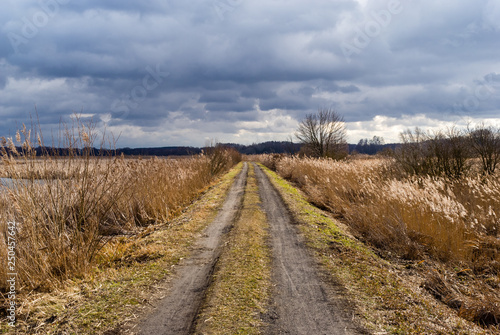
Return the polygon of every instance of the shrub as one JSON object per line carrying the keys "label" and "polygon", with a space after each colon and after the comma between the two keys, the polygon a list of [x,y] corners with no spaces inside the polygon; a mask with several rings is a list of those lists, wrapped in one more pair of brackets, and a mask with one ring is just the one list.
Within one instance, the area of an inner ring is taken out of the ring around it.
{"label": "shrub", "polygon": [[225,146],[218,143],[212,142],[209,146],[205,147],[205,153],[209,160],[210,164],[210,172],[212,176],[217,176],[222,172],[227,170],[227,168],[233,166],[238,163],[242,160],[241,154],[234,148]]}
{"label": "shrub", "polygon": [[480,158],[483,174],[491,175],[495,172],[496,168],[500,161],[500,129],[493,127],[487,127],[483,125],[480,125],[473,129],[469,129],[469,134],[471,146],[474,153]]}
{"label": "shrub", "polygon": [[414,175],[441,176],[445,176],[449,178],[460,178],[466,175],[471,167],[471,153],[469,145],[469,140],[465,133],[454,128],[449,129],[445,132],[439,131],[433,134],[425,132],[417,128],[414,131],[408,130],[400,134],[402,144],[396,152],[395,157],[397,162],[405,172]]}
{"label": "shrub", "polygon": [[[46,148],[41,135],[33,139],[34,132],[23,127],[15,139],[3,138],[0,145],[3,175],[12,178],[12,185],[0,188],[0,229],[5,233],[0,236],[0,291],[5,292],[7,269],[7,223],[14,220],[17,224],[17,268],[20,287],[29,290],[42,290],[51,289],[69,278],[86,275],[95,264],[95,257],[101,249],[113,236],[130,232],[137,226],[165,222],[178,214],[207,188],[216,176],[232,167],[239,160],[239,154],[227,149],[220,150],[213,157],[201,155],[182,159],[148,158],[131,159],[114,156],[113,151],[105,149],[106,136],[97,132],[92,123],[85,124],[77,118],[71,128],[63,124],[64,137],[59,140],[64,149]],[[101,136],[100,149],[93,149],[94,142]]]}

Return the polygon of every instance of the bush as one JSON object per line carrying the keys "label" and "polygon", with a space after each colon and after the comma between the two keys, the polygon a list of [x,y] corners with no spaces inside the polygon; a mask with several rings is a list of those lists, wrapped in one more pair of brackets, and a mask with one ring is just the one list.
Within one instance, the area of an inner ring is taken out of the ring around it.
{"label": "bush", "polygon": [[212,176],[216,176],[238,163],[242,160],[241,154],[234,148],[225,146],[220,144],[212,144],[204,149],[207,157],[208,157],[210,164],[210,172]]}
{"label": "bush", "polygon": [[500,129],[493,127],[485,127],[484,125],[480,125],[473,129],[469,129],[469,136],[472,149],[476,156],[480,158],[483,174],[490,175],[494,173],[500,161]]}
{"label": "bush", "polygon": [[414,131],[408,130],[400,134],[402,143],[395,154],[396,160],[402,170],[411,175],[444,176],[457,179],[466,175],[469,171],[471,167],[471,155],[469,139],[465,133],[454,128],[449,129],[445,132],[439,131],[433,134],[425,132],[417,128]]}
{"label": "bush", "polygon": [[[3,177],[12,177],[12,185],[0,188],[0,229],[5,233],[0,236],[0,291],[5,292],[7,271],[7,223],[15,221],[18,226],[16,248],[19,285],[27,290],[42,290],[51,289],[66,279],[86,275],[95,264],[96,255],[113,236],[133,231],[136,226],[165,222],[178,214],[207,188],[216,176],[228,170],[241,159],[238,153],[226,148],[217,148],[211,156],[200,155],[181,159],[148,158],[130,159],[113,156],[113,151],[104,149],[106,135],[98,133],[92,123],[86,124],[77,119],[72,127],[64,127],[64,136],[60,141],[64,149],[43,149],[41,155],[36,153],[45,147],[41,134],[33,140],[33,132],[25,128],[17,134],[16,139],[2,138],[0,147]],[[93,145],[98,136],[102,137],[99,149],[94,149]]]}

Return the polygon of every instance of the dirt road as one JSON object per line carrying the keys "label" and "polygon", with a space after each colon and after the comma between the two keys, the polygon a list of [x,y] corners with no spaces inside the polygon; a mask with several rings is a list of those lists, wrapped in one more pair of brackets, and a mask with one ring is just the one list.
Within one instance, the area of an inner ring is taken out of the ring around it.
{"label": "dirt road", "polygon": [[302,239],[293,223],[292,219],[280,196],[270,183],[267,177],[261,169],[257,167],[256,174],[259,184],[260,195],[264,210],[270,223],[273,255],[273,279],[275,286],[274,299],[269,326],[267,334],[357,334],[356,328],[348,323],[342,315],[344,307],[332,299],[327,292],[332,289],[322,282],[317,274],[318,270]]}
{"label": "dirt road", "polygon": [[210,278],[220,251],[222,237],[230,228],[237,216],[242,201],[248,170],[246,163],[242,171],[237,177],[228,194],[226,201],[217,216],[204,232],[203,236],[196,244],[195,249],[190,258],[180,263],[179,270],[168,295],[162,300],[153,313],[139,327],[139,334],[153,334],[157,335],[164,334],[189,334],[192,330],[197,313],[202,303],[206,289],[210,283]]}
{"label": "dirt road", "polygon": [[[257,165],[255,169],[261,199],[270,227],[273,273],[274,298],[264,319],[267,324],[265,334],[359,334],[342,315],[343,308],[330,293],[332,288],[319,278],[317,266],[293,223],[292,219],[279,195],[273,187],[262,170]],[[224,233],[228,231],[237,217],[240,208],[247,176],[248,167],[246,163],[243,170],[236,179],[218,216],[206,230],[203,238],[198,242],[194,253],[189,259],[182,263],[170,291],[151,316],[140,325],[140,334],[189,334],[193,332],[194,321],[203,301],[205,292],[210,283],[210,278],[218,257]]]}

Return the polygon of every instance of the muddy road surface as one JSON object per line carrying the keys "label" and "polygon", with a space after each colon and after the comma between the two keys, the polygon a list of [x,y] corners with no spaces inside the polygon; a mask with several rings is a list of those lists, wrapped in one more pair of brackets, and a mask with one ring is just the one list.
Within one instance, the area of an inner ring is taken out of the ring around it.
{"label": "muddy road surface", "polygon": [[[274,188],[261,168],[255,165],[255,169],[263,210],[266,214],[270,229],[270,247],[272,251],[272,273],[273,297],[267,312],[263,317],[266,327],[262,330],[264,334],[305,334],[312,335],[360,334],[356,327],[351,324],[344,305],[336,299],[335,288],[320,274],[321,270],[307,248],[292,218],[278,193]],[[242,204],[249,163],[245,163],[242,171],[237,177],[218,216],[205,231],[204,235],[197,243],[191,256],[180,264],[170,289],[166,296],[158,305],[154,312],[139,325],[139,334],[193,334],[197,314],[202,306],[206,291],[210,284],[213,271],[224,242],[224,234],[230,230],[233,223],[237,218]]]}

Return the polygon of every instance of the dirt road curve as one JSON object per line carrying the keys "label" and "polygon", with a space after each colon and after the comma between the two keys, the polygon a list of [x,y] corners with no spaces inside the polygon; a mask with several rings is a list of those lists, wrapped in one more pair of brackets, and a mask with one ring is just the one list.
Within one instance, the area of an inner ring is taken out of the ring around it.
{"label": "dirt road curve", "polygon": [[[341,317],[342,307],[331,298],[327,285],[320,280],[315,263],[309,254],[282,200],[262,170],[257,165],[255,169],[258,182],[260,195],[271,229],[271,245],[273,256],[273,274],[274,296],[270,311],[265,318],[268,324],[265,334],[326,334],[330,335],[341,334],[357,334],[356,329]],[[171,290],[152,315],[140,325],[140,334],[190,334],[198,311],[203,301],[204,293],[210,282],[210,278],[218,256],[223,235],[229,229],[236,218],[242,201],[248,168],[246,163],[243,170],[237,178],[230,191],[226,202],[215,220],[206,230],[204,236],[197,244],[196,249],[191,258],[182,264]]]}
{"label": "dirt road curve", "polygon": [[191,333],[195,318],[203,300],[206,289],[210,282],[211,275],[220,252],[220,244],[223,234],[229,230],[241,206],[247,177],[248,167],[245,163],[243,170],[237,177],[231,188],[224,204],[217,216],[204,232],[203,237],[195,244],[195,250],[190,258],[180,264],[177,276],[169,293],[160,303],[153,314],[139,326],[139,334],[152,335],[170,334],[175,335]]}

